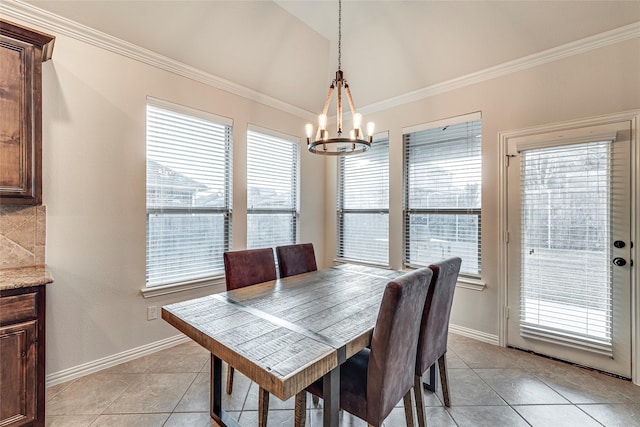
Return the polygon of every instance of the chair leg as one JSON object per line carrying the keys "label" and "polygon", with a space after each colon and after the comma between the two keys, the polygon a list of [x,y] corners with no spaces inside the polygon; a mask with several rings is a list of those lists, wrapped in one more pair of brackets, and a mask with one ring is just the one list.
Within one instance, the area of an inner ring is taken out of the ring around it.
{"label": "chair leg", "polygon": [[446,353],[442,354],[438,360],[439,371],[440,375],[442,391],[444,399],[444,403],[446,407],[450,407],[450,403],[449,388],[447,373],[446,362]]}
{"label": "chair leg", "polygon": [[414,380],[414,385],[415,403],[418,422],[418,427],[426,427],[426,418],[423,393],[423,385],[422,376],[415,375]]}
{"label": "chair leg", "polygon": [[226,393],[228,394],[232,394],[233,384],[234,373],[235,369],[233,367],[229,366],[228,367],[227,376]]}
{"label": "chair leg", "polygon": [[407,427],[414,427],[414,419],[413,406],[411,388],[405,395],[403,399],[404,399],[404,407],[406,423]]}
{"label": "chair leg", "polygon": [[267,427],[267,420],[269,405],[269,392],[261,387],[259,389],[258,416],[258,427]]}
{"label": "chair leg", "polygon": [[294,427],[305,427],[306,417],[306,403],[307,397],[305,391],[300,391],[302,392],[297,393],[295,397],[294,422]]}

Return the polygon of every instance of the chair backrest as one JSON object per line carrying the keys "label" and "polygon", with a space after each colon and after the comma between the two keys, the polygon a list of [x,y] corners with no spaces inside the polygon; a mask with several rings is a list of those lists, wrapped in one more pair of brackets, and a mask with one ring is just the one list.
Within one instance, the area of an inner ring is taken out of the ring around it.
{"label": "chair backrest", "polygon": [[416,375],[421,375],[447,351],[447,342],[450,316],[455,288],[461,265],[461,258],[454,257],[428,266],[433,272],[432,284],[427,295],[421,325],[416,364]]}
{"label": "chair backrest", "polygon": [[394,407],[413,386],[416,353],[421,317],[427,293],[433,273],[429,268],[422,268],[403,275],[388,283],[384,292],[372,338],[367,376],[367,422],[379,426]]}
{"label": "chair backrest", "polygon": [[227,291],[264,282],[276,279],[275,261],[274,260],[273,249],[269,248],[260,249],[246,250],[224,252],[224,259],[226,286]]}
{"label": "chair backrest", "polygon": [[286,277],[317,270],[317,266],[316,261],[313,244],[311,243],[306,243],[302,244],[296,244],[276,247],[276,252],[278,263],[280,277]]}

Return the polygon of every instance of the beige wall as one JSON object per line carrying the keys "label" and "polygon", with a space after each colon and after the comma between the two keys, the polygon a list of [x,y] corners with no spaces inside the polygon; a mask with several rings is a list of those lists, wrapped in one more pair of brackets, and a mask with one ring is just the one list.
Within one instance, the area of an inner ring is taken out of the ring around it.
{"label": "beige wall", "polygon": [[[455,325],[493,336],[496,341],[499,333],[499,295],[498,272],[500,265],[498,242],[502,235],[498,228],[499,198],[499,170],[501,163],[498,147],[498,132],[636,109],[640,108],[640,39],[634,39],[463,88],[375,114],[367,115],[366,120],[375,120],[377,131],[388,130],[390,135],[390,259],[392,268],[402,268],[402,128],[477,111],[482,111],[483,142],[482,245],[482,277],[487,286],[483,292],[457,287],[451,321]],[[325,258],[329,260],[335,257],[335,162],[331,162],[327,169],[326,240]]]}

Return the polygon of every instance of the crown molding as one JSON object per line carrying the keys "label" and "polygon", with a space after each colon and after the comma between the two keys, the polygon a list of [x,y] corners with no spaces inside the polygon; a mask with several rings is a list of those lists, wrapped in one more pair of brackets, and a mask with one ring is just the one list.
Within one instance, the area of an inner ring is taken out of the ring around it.
{"label": "crown molding", "polygon": [[[262,93],[211,74],[83,25],[18,0],[4,0],[0,5],[0,14],[6,17],[17,19],[57,34],[61,34],[132,59],[211,86],[216,88],[283,111],[304,119],[314,121],[318,115]],[[628,40],[640,37],[640,21],[631,24],[585,38],[472,73],[359,108],[362,113],[369,114],[385,110],[514,73]]]}

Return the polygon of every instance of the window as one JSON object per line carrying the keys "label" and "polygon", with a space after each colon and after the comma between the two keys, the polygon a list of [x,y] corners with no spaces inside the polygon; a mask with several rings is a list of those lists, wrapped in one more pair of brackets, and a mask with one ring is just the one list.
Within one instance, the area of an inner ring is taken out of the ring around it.
{"label": "window", "polygon": [[273,247],[297,243],[298,237],[298,207],[299,165],[300,159],[299,142],[292,137],[283,135],[278,135],[273,132],[251,127],[247,134],[247,248]]}
{"label": "window", "polygon": [[149,98],[147,106],[146,167],[147,176],[146,183],[147,240],[146,245],[147,262],[146,287],[196,281],[223,274],[223,252],[230,249],[231,225],[231,206],[232,125],[231,120]]}
{"label": "window", "polygon": [[481,265],[481,128],[480,112],[469,115],[407,129],[403,132],[404,156],[404,259],[405,265],[422,266],[453,256],[462,257],[461,275],[479,278]]}
{"label": "window", "polygon": [[389,265],[389,251],[388,247],[389,231],[389,143],[388,134],[381,138],[376,138],[369,150],[360,155],[339,157],[338,165],[337,216],[337,255],[338,259],[384,265]]}

